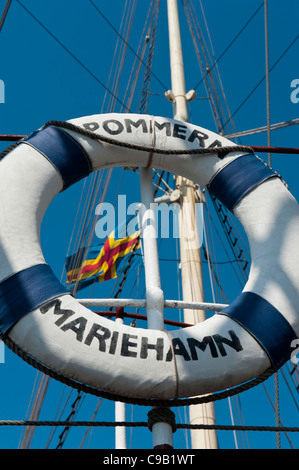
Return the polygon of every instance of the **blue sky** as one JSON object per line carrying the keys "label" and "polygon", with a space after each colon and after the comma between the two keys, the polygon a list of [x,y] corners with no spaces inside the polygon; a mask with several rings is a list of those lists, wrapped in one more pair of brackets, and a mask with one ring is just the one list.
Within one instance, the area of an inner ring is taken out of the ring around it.
{"label": "blue sky", "polygon": [[[113,27],[118,31],[126,1],[50,0],[13,0],[0,36],[1,63],[0,78],[5,83],[5,102],[0,104],[1,134],[28,134],[51,119],[64,120],[101,112],[103,103],[107,106],[103,84],[108,83],[109,73],[118,36]],[[265,49],[264,44],[264,15],[261,0],[226,0],[204,0],[203,4],[216,59],[221,58],[218,65],[226,98],[238,132],[266,125]],[[291,82],[299,77],[298,63],[299,41],[294,41],[298,35],[299,3],[294,0],[275,0],[269,3],[269,67],[274,66],[270,74],[271,124],[298,118],[299,104],[291,101]],[[47,212],[42,229],[42,242],[46,259],[60,279],[84,182],[79,182],[65,193],[57,196]],[[5,348],[5,361],[0,367],[2,377],[0,419],[25,419],[37,372]],[[171,88],[170,75],[166,2],[162,0],[150,88],[149,114],[172,117],[172,106],[163,96],[165,91]],[[216,130],[209,103],[206,92],[184,14],[180,4],[183,45],[187,90],[196,88],[198,98],[190,104],[190,121],[208,129]],[[275,425],[275,419],[264,389],[258,388],[239,396],[243,405],[245,424]],[[272,165],[287,182],[294,195],[299,198],[298,177],[298,155],[272,155]],[[58,403],[63,389],[61,384],[51,380],[39,419],[54,420]],[[176,298],[179,294],[177,284],[177,271],[173,262],[161,262],[162,285],[167,295]],[[114,448],[114,429],[95,428],[84,444],[94,448]],[[271,132],[272,146],[298,147],[298,125]],[[136,50],[150,1],[138,2],[129,42],[130,46]],[[294,408],[281,379],[281,394],[285,398],[281,406],[282,420],[285,425],[298,425],[298,411]],[[128,201],[137,201],[139,197],[139,176],[131,172],[120,183],[120,194],[127,194]],[[0,448],[18,448],[21,431],[20,427],[0,427]],[[221,272],[224,287],[230,302],[242,288],[224,265]],[[275,435],[271,433],[262,434],[249,433],[248,438],[253,448],[275,447]],[[76,419],[90,419],[98,401],[97,397],[85,396]],[[119,99],[123,96],[134,59],[133,51],[128,48],[125,65],[118,92]],[[152,448],[150,431],[139,429],[133,431],[133,448],[144,447]],[[114,403],[105,401],[101,404],[97,420],[114,421]],[[65,441],[64,448],[79,447],[84,431],[73,429]],[[37,428],[32,448],[45,448],[50,430]],[[216,405],[216,415],[220,424],[231,424],[227,402]],[[266,132],[242,138],[241,144],[267,145]],[[233,433],[222,432],[218,435],[221,447],[234,448]],[[116,169],[107,197],[109,201],[113,201],[120,174]],[[133,409],[133,420],[146,421],[147,407]],[[175,435],[175,447],[182,447],[186,445],[184,433],[177,431]],[[113,285],[98,286],[96,295],[106,297]],[[176,258],[175,247],[170,252],[161,244],[161,253],[171,259]],[[74,391],[62,418],[71,411],[71,404],[77,395]],[[61,427],[52,439],[50,447],[56,448]],[[238,34],[249,19],[257,11],[256,15],[242,33]],[[93,2],[109,20],[110,26],[94,7]],[[137,99],[132,105],[131,112],[137,112],[138,105]],[[127,406],[127,419],[131,421],[131,407]],[[207,301],[211,301],[211,291],[207,285]],[[269,389],[273,398],[273,382],[269,381]],[[298,437],[290,436],[299,448]],[[196,9],[200,14],[200,3],[195,1]],[[115,112],[120,111],[120,104],[116,103]],[[1,1],[0,8],[4,8],[5,2]],[[138,294],[142,297],[142,285]],[[185,410],[179,410],[182,418]],[[282,445],[289,447],[284,439]],[[9,144],[2,143],[1,149]]]}

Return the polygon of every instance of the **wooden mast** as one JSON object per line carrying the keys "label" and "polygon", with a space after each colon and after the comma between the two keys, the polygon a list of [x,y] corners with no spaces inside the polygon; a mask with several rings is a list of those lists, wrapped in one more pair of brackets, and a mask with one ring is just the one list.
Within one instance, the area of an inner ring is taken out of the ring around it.
{"label": "wooden mast", "polygon": [[[180,191],[180,208],[179,215],[180,237],[180,247],[183,301],[204,302],[204,293],[202,277],[202,270],[199,234],[196,213],[196,203],[203,203],[203,198],[197,197],[194,183],[182,177],[177,177],[177,187]],[[167,92],[167,96],[173,103],[173,118],[188,123],[187,101],[196,94],[192,91],[186,94],[184,69],[177,0],[167,0],[169,34],[171,77],[172,90]],[[189,407],[190,424],[215,424],[215,412],[213,403],[194,405]],[[192,448],[212,449],[218,447],[216,431],[212,430],[191,430]],[[184,322],[194,324],[205,319],[205,311],[184,309]]]}

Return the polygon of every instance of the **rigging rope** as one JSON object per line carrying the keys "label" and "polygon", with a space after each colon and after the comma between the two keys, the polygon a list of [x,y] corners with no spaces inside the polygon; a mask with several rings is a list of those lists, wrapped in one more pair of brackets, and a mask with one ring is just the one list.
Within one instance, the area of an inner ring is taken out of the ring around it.
{"label": "rigging rope", "polygon": [[[126,32],[126,37],[123,44],[123,47],[119,50],[116,70],[113,82],[113,87],[114,95],[117,95],[119,87],[122,67],[124,62],[124,50],[128,45],[128,40],[135,8],[129,7],[131,8],[125,8],[121,24]],[[123,286],[128,274],[129,269],[133,260],[132,256],[128,258],[127,266],[123,265],[123,272],[118,275],[117,282],[121,279],[118,289],[115,295],[111,294],[111,297],[118,297],[122,290]],[[110,112],[114,110],[117,101],[110,98],[108,108]],[[110,75],[111,76],[118,46],[118,43],[116,46],[111,68]],[[131,106],[133,95],[134,87],[132,87],[130,96],[128,98],[129,107]],[[63,441],[60,437],[60,447],[62,447],[67,434],[63,434]],[[89,209],[82,212],[85,214],[91,214],[93,212]],[[87,228],[90,223],[90,216],[87,222],[87,215],[85,225]],[[80,246],[84,245],[81,239],[77,245],[78,250]],[[86,252],[91,242],[91,236],[86,244],[87,247]],[[96,199],[90,196],[85,199],[88,201]],[[125,11],[130,12],[126,19],[124,17]],[[136,87],[138,75],[133,82],[135,87]],[[90,234],[93,234],[94,228],[94,223],[93,226],[90,230]],[[141,61],[139,58],[138,72],[139,74]],[[77,232],[82,235],[83,229]],[[106,179],[106,188],[109,182]],[[78,282],[76,285],[74,291],[78,286]],[[96,192],[97,195],[99,193],[99,189]],[[102,195],[101,200],[105,199]],[[137,56],[134,61],[136,62]],[[129,85],[128,81],[127,90]],[[136,0],[134,5],[136,6]],[[132,76],[132,70],[131,72],[131,78]],[[143,38],[142,34],[141,41]]]}
{"label": "rigging rope", "polygon": [[[267,126],[262,126],[260,127],[239,132],[233,134],[225,135],[226,138],[231,139],[244,136],[256,134],[266,132],[267,130]],[[285,121],[270,125],[270,131],[275,130],[287,127],[290,127],[294,125],[298,125],[299,123],[299,118],[296,118],[296,119]],[[272,147],[268,150],[272,151],[277,147]]]}
{"label": "rigging rope", "polygon": [[[90,2],[98,12],[109,25],[117,35],[119,35],[122,40],[126,43],[126,39],[122,37],[123,36],[119,34],[119,32],[112,24],[108,19],[102,12],[99,8],[100,7],[96,6],[92,0],[89,0]],[[167,89],[166,85],[162,83],[158,76],[153,73],[153,77],[157,80],[160,85],[162,86],[163,90]],[[128,48],[132,51],[134,55],[137,55],[133,48],[127,43]],[[142,57],[138,57],[138,59],[144,64],[142,65],[146,65],[143,60]]]}
{"label": "rigging rope", "polygon": [[12,0],[7,0],[7,1],[4,8],[0,21],[0,31],[1,31],[3,26],[8,13],[8,11],[12,2]]}
{"label": "rigging rope", "polygon": [[[204,254],[204,256],[208,259],[210,275],[212,274],[214,281],[215,285],[218,289],[215,291],[212,279],[211,280],[212,293],[213,297],[213,301],[215,302],[215,295],[217,295],[217,301],[223,300],[228,303],[227,299],[221,285],[218,273],[217,274],[215,270],[212,262],[210,256],[210,251],[209,246],[212,245],[214,260],[216,257],[215,248],[213,238],[213,234],[211,224],[212,219],[206,202],[205,207],[208,216],[209,228],[205,223],[203,227],[207,229],[204,232],[205,238],[205,247],[204,245],[202,246]],[[239,415],[241,415],[241,405],[239,396],[228,397],[228,403],[231,421],[232,425],[236,424],[235,423],[234,415],[235,409],[239,410]],[[240,434],[240,430],[237,434],[236,430],[233,430],[234,439],[236,448],[239,448],[238,440],[236,436]],[[244,435],[245,431],[241,432],[241,437]],[[212,243],[209,241],[208,236],[212,239]],[[219,289],[220,295],[217,293]],[[236,261],[240,262],[240,260],[233,260]],[[220,237],[221,243],[222,241]]]}
{"label": "rigging rope", "polygon": [[[244,273],[249,270],[249,260],[244,257],[243,254],[245,249],[245,245],[243,241],[244,250],[239,243],[239,239],[238,235],[234,233],[232,221],[229,222],[230,216],[229,212],[225,210],[222,204],[213,196],[211,196],[211,200],[214,206],[217,215],[221,223],[230,246],[234,254],[236,260],[243,263],[241,273],[245,281],[247,278]],[[246,249],[249,256],[247,248]]]}
{"label": "rigging rope", "polygon": [[[66,421],[47,421],[43,420],[39,421],[13,420],[0,420],[0,426],[58,426],[81,427],[114,427],[118,426],[125,427],[148,427],[148,422],[126,422],[92,421],[74,421],[70,422]],[[299,427],[281,426],[261,426],[225,425],[217,424],[213,425],[197,424],[194,425],[190,424],[180,424],[176,423],[176,429],[201,429],[206,430],[211,429],[227,431],[238,430],[270,432],[284,431],[287,432],[299,432]]]}
{"label": "rigging rope", "polygon": [[149,50],[143,82],[143,86],[140,99],[139,110],[140,113],[143,114],[147,113],[148,105],[148,96],[149,92],[150,80],[152,73],[152,67],[154,51],[156,36],[157,27],[160,4],[160,0],[156,0],[153,12],[151,24],[150,43]]}
{"label": "rigging rope", "polygon": [[[240,248],[238,241],[238,237],[233,234],[232,239],[228,236],[232,234],[232,226],[229,225],[228,228],[224,223],[224,218],[220,217],[220,213],[222,210],[222,206],[215,198],[211,198],[215,205],[216,212],[219,217],[220,221],[222,222],[224,231],[229,241],[230,245],[239,262],[241,261],[239,254],[238,256],[235,248],[238,247],[239,253],[244,252]],[[275,412],[276,420],[276,424],[277,428],[282,424],[280,419],[279,400],[279,384],[278,386],[279,381],[277,372],[275,372],[274,377],[275,399],[275,404],[274,406],[268,393],[267,394],[269,399]],[[277,432],[276,439],[277,444],[277,448],[280,448],[281,444],[280,437],[280,432]],[[247,260],[246,263],[243,267],[244,272],[249,265]],[[287,437],[291,446],[292,444],[287,435]],[[217,210],[217,204],[219,205]],[[263,385],[266,391],[264,383]],[[226,221],[227,216],[225,216]],[[246,276],[245,282],[247,278]]]}
{"label": "rigging rope", "polygon": [[[111,90],[107,89],[106,85],[85,65],[82,61],[75,56],[75,54],[70,51],[55,35],[36,17],[29,9],[22,4],[20,0],[16,0],[19,5],[42,27],[67,53],[90,75],[110,94],[123,106],[123,102],[117,98]],[[129,113],[131,111],[130,110],[126,108]]]}
{"label": "rigging rope", "polygon": [[[216,429],[216,427],[210,426],[196,426],[197,429],[205,429],[212,428]],[[65,425],[69,426],[76,425],[75,422],[69,423],[68,421]],[[126,426],[128,425],[132,426],[135,424],[129,423],[125,423],[124,425]],[[176,425],[179,427],[185,427],[191,429],[191,426],[184,426]],[[24,421],[27,423],[34,423],[34,421]],[[59,422],[55,422],[55,426],[58,425],[60,425]],[[88,424],[91,425],[99,425],[96,423],[92,424]],[[237,430],[238,428],[238,426],[237,426],[233,428]],[[26,425],[30,426],[34,424],[26,424]],[[265,430],[265,427],[262,427],[260,428],[264,428],[260,430]],[[217,426],[217,429],[219,429],[222,427]],[[2,423],[4,422],[0,422],[0,425],[4,424]],[[270,430],[274,430],[273,426]],[[122,424],[117,423],[117,425],[122,425]],[[284,428],[279,427],[280,430]],[[23,6],[19,1],[18,3]],[[234,147],[234,150],[236,150],[236,147]],[[112,425],[115,425],[115,423],[112,423]],[[246,427],[248,428],[252,428],[254,427]],[[241,428],[244,429],[243,425]],[[286,429],[292,429],[290,428],[285,428]],[[39,422],[37,423],[43,423],[41,422],[37,421]],[[275,429],[277,432],[277,427]],[[40,424],[36,424],[34,425],[39,425]],[[255,430],[259,430],[261,429],[257,429]],[[147,423],[144,424],[147,425]],[[232,429],[232,427],[229,428]],[[250,429],[248,430],[253,430],[251,429]],[[259,428],[257,427],[256,427],[255,428]],[[247,149],[246,151],[248,151]],[[166,406],[168,406],[167,404]],[[25,422],[21,422],[23,423]],[[218,149],[217,150],[218,152]]]}
{"label": "rigging rope", "polygon": [[[76,250],[80,245],[84,244],[88,236],[88,231],[87,227],[90,225],[91,215],[93,212],[92,206],[94,207],[96,197],[99,193],[103,194],[100,196],[104,199],[112,171],[111,169],[108,173],[108,178],[106,178],[106,184],[103,191],[101,191],[101,187],[104,175],[107,171],[101,171],[96,174],[93,174],[90,179],[89,188],[87,192],[87,195],[84,200],[84,206],[82,211],[83,215],[81,218],[80,228],[77,232],[77,237],[76,237],[74,250]],[[86,181],[84,181],[84,185],[83,190],[81,194],[81,200],[77,211],[76,222],[79,215],[81,202],[82,204],[84,190]],[[110,111],[115,105],[117,100],[115,99],[111,102]],[[61,447],[63,443],[67,434],[66,431],[63,438],[60,442]],[[73,290],[75,292],[77,286],[76,284]],[[114,96],[116,96],[116,90],[114,90]],[[27,447],[31,444],[26,443]],[[71,239],[72,240],[73,235],[72,233]],[[130,12],[130,9],[126,10]],[[71,242],[70,240],[69,249]],[[46,378],[49,380],[49,377]],[[106,92],[107,94],[107,87]]]}
{"label": "rigging rope", "polygon": [[[97,404],[91,420],[90,422],[93,423],[95,420],[97,414],[102,403],[103,399],[101,397],[98,402]],[[79,446],[79,449],[82,449],[85,442],[89,433],[91,432],[91,426],[88,426],[88,427],[85,433]]]}
{"label": "rigging rope", "polygon": [[66,424],[64,429],[62,432],[59,436],[59,442],[56,447],[56,449],[61,449],[69,432],[70,428],[70,422],[71,424],[78,411],[79,405],[81,405],[80,401],[81,401],[82,396],[82,392],[81,391],[77,391],[77,395],[74,401],[71,406],[71,411],[69,415],[65,421]]}
{"label": "rigging rope", "polygon": [[[280,414],[279,395],[279,381],[278,372],[275,372],[274,377],[275,397],[275,412],[276,422],[276,426],[279,427],[280,419]],[[280,434],[279,430],[276,435],[276,443],[277,449],[280,449],[281,445]]]}
{"label": "rigging rope", "polygon": [[[146,29],[150,30],[150,26],[148,24],[150,16],[150,12],[152,11],[152,7],[154,0],[151,0],[151,2],[144,25],[143,30],[141,34],[137,52],[135,56],[134,62],[132,67],[130,76],[127,82],[127,86],[124,95],[125,98],[130,89],[130,92],[128,98],[127,105],[131,108],[133,98],[135,94],[137,83],[139,76],[142,64],[144,64],[144,58],[147,47],[148,41],[148,34],[150,33],[145,34]],[[141,48],[141,56],[138,55]],[[135,74],[134,72],[135,66],[136,68]],[[131,83],[132,77],[133,79],[132,85]]]}
{"label": "rigging rope", "polygon": [[[234,152],[238,151],[243,152],[254,153],[253,147],[242,145],[231,145],[222,147],[212,148],[187,149],[183,150],[170,150],[153,147],[127,143],[128,142],[122,142],[112,138],[110,138],[65,121],[51,120],[44,124],[40,129],[41,130],[49,126],[55,126],[67,129],[78,133],[92,139],[97,140],[121,147],[142,151],[164,154],[187,155],[185,154],[198,155],[209,155],[217,153],[221,154],[222,153]],[[10,151],[22,142],[21,139],[0,153],[0,160]]]}
{"label": "rigging rope", "polygon": [[[200,4],[201,10],[203,16],[204,22],[210,45],[212,54],[212,58],[209,53],[209,55],[211,64],[207,70],[210,76],[211,76],[214,65],[215,65],[215,68],[218,80],[219,85],[227,112],[230,119],[230,122],[232,126],[236,133],[236,126],[231,116],[231,112],[227,101],[223,85],[220,72],[216,58],[213,45],[210,34],[202,2],[202,0],[200,0]],[[213,62],[212,60],[213,57]]]}
{"label": "rigging rope", "polygon": [[[202,57],[199,50],[196,40],[195,35],[196,30],[200,44],[201,42],[201,38],[197,28],[194,30],[194,24],[192,24],[192,20],[189,5],[188,0],[184,0],[183,6],[191,34],[193,41],[194,46],[202,73],[206,90],[212,110],[212,114],[215,120],[215,124],[218,131],[222,128],[221,122],[221,118],[217,110],[217,105],[215,102],[216,97],[212,94],[208,80],[205,72],[207,67],[207,61],[206,63],[206,67],[204,66]],[[204,51],[203,53],[205,58]],[[203,46],[202,49],[203,52]]]}
{"label": "rigging rope", "polygon": [[[263,386],[263,387],[271,404],[273,410],[275,413],[275,405],[272,400],[268,391],[264,383]],[[278,426],[283,426],[283,424],[279,418],[279,421],[277,423]],[[285,433],[287,438],[291,446],[292,447],[293,447],[291,442],[286,432]]]}
{"label": "rigging rope", "polygon": [[263,382],[273,375],[274,371],[271,367],[259,376],[247,382],[227,390],[210,395],[191,398],[166,400],[158,399],[142,399],[120,396],[116,394],[95,389],[85,384],[79,383],[71,379],[67,378],[48,368],[31,357],[15,344],[10,338],[2,336],[0,339],[16,354],[31,366],[36,368],[36,369],[44,372],[51,377],[74,388],[95,396],[106,398],[110,400],[147,406],[166,406],[170,407],[175,406],[189,406],[193,404],[205,403],[218,401],[250,389]]}
{"label": "rigging rope", "polygon": [[[264,11],[265,33],[265,66],[266,70],[265,74],[266,78],[266,104],[267,126],[267,143],[270,148],[271,144],[270,117],[270,91],[269,68],[269,54],[268,31],[268,11],[267,0],[264,0]],[[271,168],[271,154],[269,151],[268,156],[268,164]]]}
{"label": "rigging rope", "polygon": [[[241,103],[235,110],[232,114],[232,117],[234,117],[248,100],[259,87],[263,82],[265,79],[265,75],[264,75],[255,86],[247,95],[243,100]],[[269,70],[269,75],[275,67],[291,48],[299,38],[299,35],[297,35],[286,48],[283,52],[271,67]],[[226,125],[228,121],[226,121],[225,124]]]}
{"label": "rigging rope", "polygon": [[[229,44],[211,66],[210,69],[211,70],[218,64],[223,57],[228,51],[234,43],[239,37],[242,33],[247,27],[257,14],[259,11],[263,6],[263,2],[262,2],[257,9],[245,24],[235,36]],[[204,80],[204,76],[196,85],[194,89],[196,90],[202,82]]]}
{"label": "rigging rope", "polygon": [[[60,413],[58,421],[61,420],[62,415],[65,410],[69,400],[72,393],[72,389],[70,389],[68,395]],[[48,449],[52,439],[56,430],[56,426],[54,426],[54,429],[52,429],[49,435],[47,443],[45,447],[47,449]],[[62,398],[66,389],[65,385],[63,388],[63,390],[57,408],[55,416],[59,415],[58,414],[58,411],[62,402]]]}

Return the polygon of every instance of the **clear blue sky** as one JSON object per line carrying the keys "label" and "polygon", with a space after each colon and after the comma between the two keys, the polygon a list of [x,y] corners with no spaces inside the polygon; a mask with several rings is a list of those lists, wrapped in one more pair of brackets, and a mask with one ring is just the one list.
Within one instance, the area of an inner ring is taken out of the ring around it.
{"label": "clear blue sky", "polygon": [[[5,83],[5,103],[0,103],[0,134],[27,134],[52,119],[63,120],[100,113],[105,94],[104,84],[108,82],[110,68],[118,35],[88,0],[42,0],[14,0],[0,35],[1,64],[0,79]],[[216,58],[220,57],[219,68],[226,97],[238,131],[255,128],[266,125],[266,105],[264,23],[263,7],[259,11],[237,39],[238,33],[263,2],[259,0],[226,0],[204,0],[203,4]],[[291,81],[299,78],[298,61],[299,41],[293,42],[298,34],[299,3],[295,0],[275,0],[269,3],[269,57],[270,67],[274,66],[270,76],[271,106],[271,122],[276,123],[297,118],[299,114],[299,104],[291,101]],[[43,222],[42,241],[46,258],[60,279],[83,185],[82,181],[54,200]],[[1,364],[0,419],[25,419],[36,372],[9,351],[5,349],[5,362]],[[166,2],[162,0],[157,37],[150,91],[149,114],[172,117],[172,106],[162,95],[171,88],[168,52],[168,33],[166,13]],[[275,425],[275,418],[265,392],[260,388],[239,396],[243,406],[245,424]],[[184,15],[181,10],[187,90],[195,88],[201,79],[201,75]],[[299,198],[298,176],[299,157],[294,155],[272,155],[272,165],[288,183],[293,194]],[[208,100],[196,99],[191,105],[190,119],[194,123],[216,131]],[[61,384],[51,381],[39,419],[54,420],[57,404],[63,388]],[[123,12],[124,0],[102,1],[93,1],[118,31]],[[93,448],[114,448],[114,432],[112,428],[95,428],[85,444]],[[272,131],[272,146],[298,147],[298,126]],[[138,3],[129,44],[136,51],[149,3],[147,0]],[[0,427],[0,448],[17,449],[21,431],[20,427]],[[275,447],[274,433],[259,434],[249,433],[248,438],[253,448]],[[176,271],[165,262],[161,267],[163,276],[173,270],[173,276],[162,282],[170,298],[177,298]],[[91,419],[97,401],[96,397],[86,396],[76,419]],[[282,420],[285,425],[298,425],[298,413],[287,396],[290,406],[282,406]],[[133,447],[151,447],[151,436],[148,430],[133,430]],[[129,49],[126,56],[127,65],[124,69],[118,95],[119,99],[123,95],[134,58],[133,52]],[[129,185],[122,184],[121,193],[127,192],[129,200],[138,201],[138,177],[133,175]],[[96,419],[114,421],[114,403],[104,401]],[[49,428],[36,430],[32,448],[43,448],[48,440]],[[219,424],[230,424],[228,405],[222,402],[215,407]],[[72,430],[65,443],[64,448],[78,447],[84,433],[76,428]],[[242,138],[242,144],[267,145],[266,132]],[[230,301],[241,289],[227,274],[223,283]],[[220,447],[233,448],[234,442],[232,433],[219,433]],[[148,408],[134,408],[133,420],[145,421]],[[183,434],[178,430],[175,435],[175,447],[185,447]],[[97,295],[106,297],[113,284],[97,289]],[[198,98],[206,98],[206,91],[202,82],[197,88]],[[58,442],[59,429],[49,446],[55,448]],[[67,416],[76,393],[73,394],[63,418]],[[137,112],[137,101],[132,104],[132,112]],[[281,393],[285,396],[285,387],[281,382]],[[126,419],[131,420],[131,406]],[[273,381],[269,386],[273,398]],[[193,2],[200,13],[199,2]],[[299,440],[293,436],[298,449]],[[177,257],[173,251],[168,257]],[[6,2],[2,1],[0,5],[1,10]],[[130,434],[128,430],[128,442],[130,446]],[[120,109],[117,103],[116,112]]]}

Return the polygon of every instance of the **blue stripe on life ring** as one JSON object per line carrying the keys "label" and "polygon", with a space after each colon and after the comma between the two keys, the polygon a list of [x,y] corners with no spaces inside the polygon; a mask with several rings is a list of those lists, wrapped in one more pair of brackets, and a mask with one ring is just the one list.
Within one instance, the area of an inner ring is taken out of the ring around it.
{"label": "blue stripe on life ring", "polygon": [[0,331],[4,334],[19,320],[25,315],[49,300],[60,295],[70,293],[60,283],[52,271],[49,265],[45,264],[39,264],[21,271],[11,276],[0,283]]}
{"label": "blue stripe on life ring", "polygon": [[223,314],[229,316],[244,327],[250,333],[254,336],[268,355],[274,367],[278,369],[290,358],[292,350],[291,346],[291,342],[298,337],[288,322],[280,312],[275,307],[262,297],[252,292],[242,292],[234,301],[219,314]]}
{"label": "blue stripe on life ring", "polygon": [[89,174],[91,170],[88,158],[82,147],[69,134],[58,128],[53,126],[49,126],[39,131],[37,131],[28,136],[24,141],[32,146],[42,153],[54,166],[60,174],[63,180],[65,189]]}
{"label": "blue stripe on life ring", "polygon": [[217,173],[209,184],[208,187],[209,192],[222,202],[229,210],[233,209],[243,197],[260,184],[268,179],[278,175],[255,156],[250,154],[246,154],[234,160]]}

